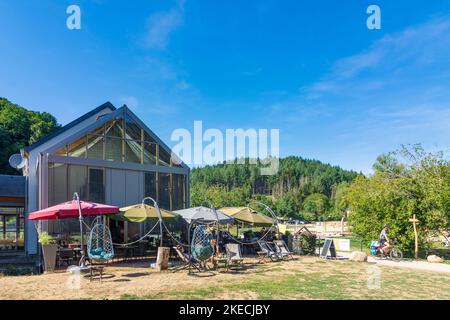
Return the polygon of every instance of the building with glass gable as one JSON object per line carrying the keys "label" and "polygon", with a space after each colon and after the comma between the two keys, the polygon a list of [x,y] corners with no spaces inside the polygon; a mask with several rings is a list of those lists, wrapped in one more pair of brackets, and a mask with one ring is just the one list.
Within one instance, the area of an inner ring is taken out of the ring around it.
{"label": "building with glass gable", "polygon": [[[81,199],[101,203],[123,206],[139,203],[147,196],[154,198],[163,209],[174,210],[189,207],[189,168],[135,115],[125,105],[117,109],[111,103],[107,102],[65,126],[53,134],[39,141],[22,151],[23,157],[27,160],[23,171],[26,181],[26,203],[25,214],[72,199],[74,192],[78,192]],[[25,249],[27,254],[35,254],[37,250],[37,233],[32,221],[25,220]],[[134,223],[120,222],[119,229],[123,241],[143,232],[142,227]],[[43,223],[43,230],[57,235],[60,225],[56,222],[48,221]]]}

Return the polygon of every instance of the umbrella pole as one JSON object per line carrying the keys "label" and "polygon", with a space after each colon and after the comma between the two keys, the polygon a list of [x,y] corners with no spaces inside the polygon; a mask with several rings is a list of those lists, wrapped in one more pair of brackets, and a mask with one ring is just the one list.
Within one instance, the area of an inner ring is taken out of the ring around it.
{"label": "umbrella pole", "polygon": [[163,232],[162,217],[158,206],[155,201],[155,207],[156,207],[159,219],[160,229],[160,247],[163,247]]}
{"label": "umbrella pole", "polygon": [[77,201],[79,214],[80,234],[80,242],[81,252],[81,256],[79,264],[82,268],[83,267],[86,265],[84,264],[85,258],[85,253],[83,245],[83,219],[82,214],[80,201],[79,196],[77,192],[75,192],[73,196],[74,201],[76,199]]}
{"label": "umbrella pole", "polygon": [[219,246],[219,229],[220,225],[219,224],[219,220],[217,212],[215,207],[214,206],[213,210],[215,214],[216,220],[216,248],[213,249],[217,251],[216,253],[218,256],[219,252],[218,253]]}
{"label": "umbrella pole", "polygon": [[163,233],[162,218],[159,207],[156,201],[151,197],[146,197],[142,200],[142,204],[144,205],[146,200],[151,200],[153,203],[157,213],[159,221],[160,227],[160,247],[164,246],[163,245]]}

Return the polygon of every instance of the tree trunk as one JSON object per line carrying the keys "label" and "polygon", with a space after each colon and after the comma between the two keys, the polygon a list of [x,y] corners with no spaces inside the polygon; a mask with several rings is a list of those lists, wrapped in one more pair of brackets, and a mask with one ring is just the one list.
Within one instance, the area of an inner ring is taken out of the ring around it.
{"label": "tree trunk", "polygon": [[155,270],[158,272],[168,269],[168,263],[169,259],[170,249],[169,247],[159,247],[158,250],[157,254],[157,258]]}

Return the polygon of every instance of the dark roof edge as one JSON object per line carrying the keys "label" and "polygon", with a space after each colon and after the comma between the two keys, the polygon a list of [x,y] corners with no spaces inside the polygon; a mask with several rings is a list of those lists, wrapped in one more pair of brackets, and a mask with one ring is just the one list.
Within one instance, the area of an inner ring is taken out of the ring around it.
{"label": "dark roof edge", "polygon": [[66,131],[85,120],[95,114],[106,108],[110,108],[113,112],[116,108],[111,102],[107,101],[101,105],[85,114],[69,123],[58,130],[42,138],[36,142],[29,146],[24,148],[25,151],[30,151],[50,140],[62,133]]}

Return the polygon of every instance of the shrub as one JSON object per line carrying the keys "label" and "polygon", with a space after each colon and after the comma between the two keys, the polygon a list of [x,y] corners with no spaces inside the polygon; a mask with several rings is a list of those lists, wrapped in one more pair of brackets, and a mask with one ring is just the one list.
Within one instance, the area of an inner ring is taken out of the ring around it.
{"label": "shrub", "polygon": [[303,254],[308,255],[312,255],[315,253],[316,247],[316,236],[312,234],[308,234],[304,233],[304,234],[297,235],[293,241],[294,252]]}
{"label": "shrub", "polygon": [[39,240],[38,240],[42,245],[53,244],[56,242],[54,238],[55,237],[50,236],[47,232],[41,232],[39,236]]}
{"label": "shrub", "polygon": [[450,225],[450,163],[442,158],[440,154],[427,154],[421,149],[416,146],[413,150],[403,149],[400,153],[407,155],[411,162],[401,165],[401,170],[392,165],[387,166],[382,170],[377,171],[373,176],[367,178],[363,177],[357,177],[346,192],[345,196],[350,205],[351,209],[349,220],[353,232],[367,241],[377,239],[384,223],[389,224],[390,228],[389,234],[391,238],[397,238],[399,247],[405,254],[411,256],[414,250],[414,234],[412,226],[409,220],[415,214],[419,221],[419,244],[420,250],[427,249],[429,245],[427,241],[427,232],[434,232],[447,229]]}

